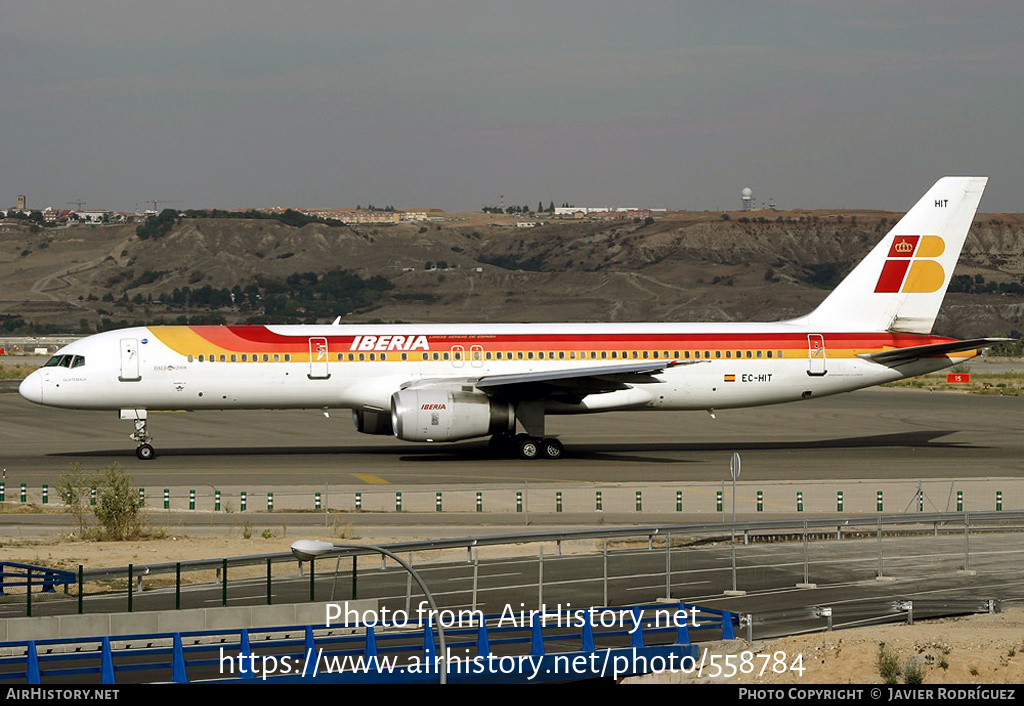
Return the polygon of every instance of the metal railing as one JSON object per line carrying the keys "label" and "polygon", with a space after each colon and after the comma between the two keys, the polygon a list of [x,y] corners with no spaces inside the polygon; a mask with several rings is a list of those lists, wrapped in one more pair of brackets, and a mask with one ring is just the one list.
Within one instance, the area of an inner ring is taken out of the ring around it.
{"label": "metal railing", "polygon": [[[389,551],[416,557],[417,565],[469,567],[473,572],[473,586],[464,590],[459,600],[477,605],[476,570],[481,563],[494,560],[481,555],[526,555],[535,566],[538,605],[542,603],[545,586],[556,582],[544,573],[546,564],[563,557],[566,549],[578,551],[573,557],[603,557],[599,567],[574,580],[580,585],[600,583],[602,594],[597,603],[609,604],[609,583],[617,580],[608,564],[641,544],[641,552],[665,551],[664,582],[666,596],[671,596],[678,568],[673,568],[673,559],[683,547],[694,548],[729,541],[734,532],[747,553],[739,558],[745,570],[765,559],[752,550],[763,541],[803,541],[802,555],[791,560],[803,564],[804,581],[808,583],[811,564],[825,565],[832,557],[810,557],[809,546],[812,541],[858,537],[877,540],[866,544],[852,569],[861,578],[883,577],[886,564],[900,560],[903,542],[882,542],[895,536],[925,534],[944,538],[941,552],[929,564],[969,571],[976,552],[970,540],[981,532],[1020,532],[1024,527],[1024,511],[995,512],[929,513],[707,523],[538,532],[387,544]],[[359,598],[371,593],[359,579],[373,574],[368,557],[377,553],[372,549],[340,548],[310,564],[307,575],[295,570],[284,571],[278,566],[297,562],[290,553],[83,570],[72,596],[49,595],[35,603],[36,614],[169,610],[214,604],[252,605],[324,599],[328,580],[332,601],[341,588],[345,598]],[[1,615],[15,615],[17,595],[0,600]],[[911,570],[927,572],[929,562],[915,561]],[[308,591],[294,589],[296,582],[308,581]],[[291,596],[282,595],[284,586],[292,586]]]}
{"label": "metal railing", "polygon": [[696,670],[700,656],[691,634],[699,631],[711,639],[734,639],[738,614],[684,603],[660,603],[570,611],[534,611],[521,617],[478,613],[445,628],[449,638],[446,654],[437,653],[434,624],[361,624],[145,634],[96,638],[0,643],[0,650],[19,654],[0,658],[0,683],[58,683],[66,678],[107,684],[146,681],[219,681],[260,680],[272,682],[368,683],[493,682],[529,682],[630,676],[669,667]]}

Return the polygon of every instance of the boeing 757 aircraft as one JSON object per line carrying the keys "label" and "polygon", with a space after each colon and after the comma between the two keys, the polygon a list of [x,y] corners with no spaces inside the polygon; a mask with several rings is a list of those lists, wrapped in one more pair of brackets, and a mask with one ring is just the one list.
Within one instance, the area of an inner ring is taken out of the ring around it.
{"label": "boeing 757 aircraft", "polygon": [[121,419],[133,422],[138,459],[155,457],[147,424],[149,410],[300,409],[351,409],[357,431],[422,442],[448,442],[489,436],[495,452],[517,453],[523,459],[561,457],[564,446],[545,432],[545,416],[628,410],[719,410],[805,400],[933,372],[974,357],[980,348],[1005,339],[954,340],[930,332],[988,179],[979,177],[946,177],[938,181],[814,311],[798,319],[775,323],[698,323],[381,325],[186,326],[149,326],[105,332],[70,343],[24,380],[19,393],[34,403],[64,408],[118,411]]}

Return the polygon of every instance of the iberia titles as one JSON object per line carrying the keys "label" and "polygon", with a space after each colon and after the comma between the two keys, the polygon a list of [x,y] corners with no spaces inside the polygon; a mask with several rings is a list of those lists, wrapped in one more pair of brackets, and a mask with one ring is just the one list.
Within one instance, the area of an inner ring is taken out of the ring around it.
{"label": "iberia titles", "polygon": [[355,337],[349,349],[351,351],[399,351],[430,350],[428,339],[425,335],[414,336],[392,335],[366,335]]}

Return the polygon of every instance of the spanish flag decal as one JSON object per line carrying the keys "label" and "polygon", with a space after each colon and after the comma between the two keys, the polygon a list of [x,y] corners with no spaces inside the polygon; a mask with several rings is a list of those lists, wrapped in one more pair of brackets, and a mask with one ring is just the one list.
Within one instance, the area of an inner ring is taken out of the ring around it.
{"label": "spanish flag decal", "polygon": [[724,382],[735,382],[736,375],[732,374],[728,374],[724,376]]}

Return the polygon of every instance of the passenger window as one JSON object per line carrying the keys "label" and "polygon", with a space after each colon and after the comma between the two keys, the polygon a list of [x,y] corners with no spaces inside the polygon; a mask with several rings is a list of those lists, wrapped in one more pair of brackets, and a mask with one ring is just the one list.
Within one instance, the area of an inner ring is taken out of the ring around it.
{"label": "passenger window", "polygon": [[[279,362],[280,360],[280,354],[275,353],[274,355],[273,353],[273,362]],[[360,355],[360,358],[362,358],[362,355]]]}
{"label": "passenger window", "polygon": [[263,362],[268,362],[269,360],[269,354],[263,354],[262,358]]}
{"label": "passenger window", "polygon": [[202,354],[201,353],[198,357],[198,361],[201,362],[205,362],[204,359],[204,355]]}
{"label": "passenger window", "polygon": [[289,362],[291,358],[290,359],[290,354],[285,354],[284,356],[284,360],[287,362]]}
{"label": "passenger window", "polygon": [[449,360],[449,354],[448,352],[444,352],[442,357],[443,357],[444,360]]}
{"label": "passenger window", "polygon": [[406,361],[408,360],[408,354],[406,353],[402,353],[401,356],[401,360]]}
{"label": "passenger window", "polygon": [[518,361],[519,360],[523,360],[524,356],[523,352],[521,351],[520,350],[517,354]]}
{"label": "passenger window", "polygon": [[221,354],[219,357],[220,362],[226,362],[226,356],[225,354]]}
{"label": "passenger window", "polygon": [[237,362],[237,355],[235,354],[231,354],[230,358],[231,362]]}
{"label": "passenger window", "polygon": [[726,358],[731,358],[731,351],[726,351]]}
{"label": "passenger window", "polygon": [[248,358],[247,354],[242,354],[241,357],[241,361],[244,362],[248,362]]}

